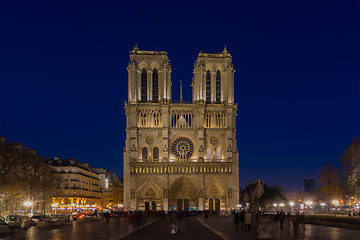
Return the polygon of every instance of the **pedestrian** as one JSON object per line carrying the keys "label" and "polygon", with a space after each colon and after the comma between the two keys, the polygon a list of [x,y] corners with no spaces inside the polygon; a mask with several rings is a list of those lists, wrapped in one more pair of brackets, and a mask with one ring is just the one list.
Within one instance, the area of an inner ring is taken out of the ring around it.
{"label": "pedestrian", "polygon": [[241,211],[239,218],[241,229],[243,231],[245,231],[245,212],[243,211]]}
{"label": "pedestrian", "polygon": [[109,224],[110,217],[110,213],[108,211],[104,213],[104,216],[106,224]]}
{"label": "pedestrian", "polygon": [[270,240],[271,238],[272,225],[269,220],[265,219],[264,217],[260,217],[259,220],[257,229],[258,235],[258,239],[261,240]]}
{"label": "pedestrian", "polygon": [[283,229],[286,216],[284,211],[282,209],[279,214],[280,228],[281,229]]}
{"label": "pedestrian", "polygon": [[246,232],[250,232],[251,228],[252,214],[249,210],[245,215],[245,230]]}
{"label": "pedestrian", "polygon": [[238,212],[236,211],[234,211],[234,218],[233,223],[235,226],[235,232],[239,232],[240,217]]}
{"label": "pedestrian", "polygon": [[278,225],[280,218],[279,220],[280,215],[279,217],[279,212],[278,211],[274,214],[273,221],[275,224],[275,229],[279,228],[278,227]]}
{"label": "pedestrian", "polygon": [[289,211],[286,216],[286,220],[287,228],[290,229],[290,221],[291,215]]}
{"label": "pedestrian", "polygon": [[297,236],[299,228],[299,225],[301,221],[301,217],[299,212],[297,212],[295,216],[295,219],[293,221],[293,225],[295,236]]}
{"label": "pedestrian", "polygon": [[142,224],[142,213],[143,212],[139,211],[135,214],[136,221],[137,223],[137,227],[140,228]]}
{"label": "pedestrian", "polygon": [[116,222],[115,220],[116,228],[117,226],[120,230],[120,213],[118,212],[117,211],[115,216],[116,218]]}
{"label": "pedestrian", "polygon": [[97,210],[96,208],[93,214],[94,221],[95,220],[97,220]]}

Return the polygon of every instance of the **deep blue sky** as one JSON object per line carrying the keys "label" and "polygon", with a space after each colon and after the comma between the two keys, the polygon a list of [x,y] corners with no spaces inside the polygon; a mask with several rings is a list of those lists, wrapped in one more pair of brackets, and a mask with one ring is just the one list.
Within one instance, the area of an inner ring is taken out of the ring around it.
{"label": "deep blue sky", "polygon": [[125,130],[124,102],[127,98],[127,67],[130,51],[137,41],[141,50],[166,50],[172,63],[173,99],[179,99],[179,79],[183,80],[185,100],[191,100],[191,84],[193,65],[199,51],[222,51],[225,44],[232,55],[235,68],[235,93],[238,106],[237,129],[238,146],[240,153],[240,183],[243,188],[248,180],[263,179],[270,185],[281,185],[287,190],[302,189],[304,177],[316,177],[318,169],[325,163],[337,163],[340,156],[353,137],[360,134],[359,111],[359,1],[238,1],[231,3],[224,1],[199,3],[194,1],[190,4],[175,2],[141,4],[135,1],[125,4],[120,1],[15,1],[1,1],[1,84],[0,135],[33,148],[46,157],[76,158],[97,167],[103,167],[122,176],[122,165]]}

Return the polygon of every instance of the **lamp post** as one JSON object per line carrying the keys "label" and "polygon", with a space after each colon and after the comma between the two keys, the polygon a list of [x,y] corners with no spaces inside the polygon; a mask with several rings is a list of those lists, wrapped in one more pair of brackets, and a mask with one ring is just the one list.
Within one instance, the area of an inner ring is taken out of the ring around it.
{"label": "lamp post", "polygon": [[312,203],[313,205],[312,201],[306,201],[305,204],[307,205],[308,209],[308,213],[311,211],[309,209],[313,208],[312,207]]}
{"label": "lamp post", "polygon": [[326,203],[320,203],[320,205],[322,208],[323,211],[324,209],[324,208],[326,205]]}
{"label": "lamp post", "polygon": [[276,213],[277,208],[278,204],[276,203],[273,204],[274,208],[274,213]]}
{"label": "lamp post", "polygon": [[294,202],[290,202],[289,204],[291,208],[292,213],[294,211],[294,207],[295,203]]}
{"label": "lamp post", "polygon": [[30,212],[31,211],[31,207],[33,203],[31,201],[27,201],[23,203],[25,204],[24,205],[29,208]]}
{"label": "lamp post", "polygon": [[54,203],[53,202],[52,207],[55,208],[55,214],[57,214],[57,208],[59,204],[58,203]]}
{"label": "lamp post", "polygon": [[335,200],[333,201],[332,202],[335,207],[334,215],[336,216],[336,213],[338,209],[339,203],[339,201]]}

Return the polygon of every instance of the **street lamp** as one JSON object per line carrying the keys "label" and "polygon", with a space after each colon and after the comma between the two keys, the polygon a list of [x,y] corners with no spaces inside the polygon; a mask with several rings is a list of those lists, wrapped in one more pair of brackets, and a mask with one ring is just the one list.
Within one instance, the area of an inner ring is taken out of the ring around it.
{"label": "street lamp", "polygon": [[323,210],[326,205],[326,203],[320,203],[320,205],[322,208]]}
{"label": "street lamp", "polygon": [[334,213],[336,216],[336,211],[338,210],[339,202],[340,201],[335,200],[333,201],[332,202],[335,207],[335,211]]}
{"label": "street lamp", "polygon": [[30,211],[31,211],[31,207],[33,203],[31,201],[28,201],[24,202],[24,204],[27,208],[28,206]]}
{"label": "street lamp", "polygon": [[291,212],[295,211],[294,210],[294,207],[295,203],[294,202],[290,202],[289,204],[291,208]]}
{"label": "street lamp", "polygon": [[276,211],[278,204],[276,203],[273,204],[274,208],[274,212],[276,212]]}
{"label": "street lamp", "polygon": [[54,203],[53,202],[52,207],[55,208],[55,215],[57,212],[57,208],[59,204],[58,203]]}

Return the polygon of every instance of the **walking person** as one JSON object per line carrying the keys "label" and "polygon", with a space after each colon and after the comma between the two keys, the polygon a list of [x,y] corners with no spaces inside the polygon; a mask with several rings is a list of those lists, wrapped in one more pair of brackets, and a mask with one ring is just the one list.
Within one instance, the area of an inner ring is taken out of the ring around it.
{"label": "walking person", "polygon": [[241,211],[239,218],[241,229],[243,231],[245,231],[245,212],[243,211]]}
{"label": "walking person", "polygon": [[117,211],[115,217],[117,218],[115,219],[116,221],[115,220],[116,227],[120,229],[120,213],[118,212]]}
{"label": "walking person", "polygon": [[249,210],[247,213],[246,211],[245,218],[245,232],[250,232],[251,228],[252,214]]}
{"label": "walking person", "polygon": [[110,217],[110,213],[108,211],[104,213],[104,216],[106,224],[109,224]]}
{"label": "walking person", "polygon": [[234,211],[234,218],[233,223],[235,226],[235,232],[239,232],[240,217],[238,212],[236,211]]}
{"label": "walking person", "polygon": [[97,220],[97,210],[96,208],[93,214],[94,221],[95,220]]}
{"label": "walking person", "polygon": [[291,215],[289,211],[286,216],[286,222],[288,230],[290,230],[290,221]]}
{"label": "walking person", "polygon": [[284,224],[286,216],[284,211],[282,209],[279,214],[280,228],[281,229],[285,228],[284,227]]}
{"label": "walking person", "polygon": [[299,225],[301,221],[301,217],[299,212],[298,211],[293,222],[294,233],[296,237],[297,236],[299,228]]}
{"label": "walking person", "polygon": [[258,235],[258,240],[269,240],[273,237],[271,235],[272,229],[272,225],[270,221],[263,217],[260,217],[259,220],[257,229]]}

